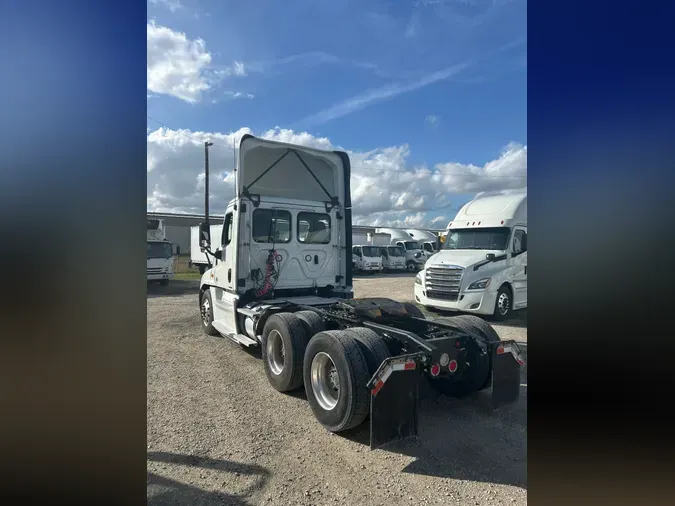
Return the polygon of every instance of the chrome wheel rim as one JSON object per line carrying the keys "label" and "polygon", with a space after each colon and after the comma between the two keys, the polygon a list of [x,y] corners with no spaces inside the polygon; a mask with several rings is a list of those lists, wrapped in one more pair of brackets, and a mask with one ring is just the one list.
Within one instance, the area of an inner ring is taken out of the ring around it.
{"label": "chrome wheel rim", "polygon": [[282,339],[280,333],[276,330],[271,330],[267,338],[266,350],[267,362],[270,369],[273,374],[278,376],[283,372],[285,359],[285,352]]}
{"label": "chrome wheel rim", "polygon": [[203,302],[202,305],[202,317],[204,326],[208,326],[210,323],[211,318],[210,315],[210,304],[208,298],[205,297]]}
{"label": "chrome wheel rim", "polygon": [[319,352],[313,358],[311,365],[311,384],[312,390],[317,401],[321,408],[327,411],[334,409],[338,402],[340,394],[340,379],[335,365],[329,355],[323,352]]}
{"label": "chrome wheel rim", "polygon": [[498,309],[499,313],[503,316],[507,314],[509,310],[509,304],[510,302],[508,294],[504,293],[501,293],[498,298]]}

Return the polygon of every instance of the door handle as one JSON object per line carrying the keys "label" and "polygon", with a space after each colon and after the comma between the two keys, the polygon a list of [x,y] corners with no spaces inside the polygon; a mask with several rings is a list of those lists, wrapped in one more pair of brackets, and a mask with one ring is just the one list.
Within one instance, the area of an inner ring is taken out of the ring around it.
{"label": "door handle", "polygon": [[319,262],[318,255],[315,255],[314,258],[314,263],[318,265]]}
{"label": "door handle", "polygon": [[524,269],[524,274],[527,274],[527,266],[525,266]]}
{"label": "door handle", "polygon": [[231,282],[231,269],[232,268],[228,269],[228,283]]}

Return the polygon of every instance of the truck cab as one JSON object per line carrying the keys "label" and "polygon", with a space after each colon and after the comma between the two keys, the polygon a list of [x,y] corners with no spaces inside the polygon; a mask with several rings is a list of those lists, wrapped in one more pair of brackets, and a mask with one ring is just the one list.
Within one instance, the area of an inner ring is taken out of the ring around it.
{"label": "truck cab", "polygon": [[452,310],[493,316],[498,319],[507,319],[514,310],[527,308],[527,194],[513,194],[477,198],[462,207],[453,221],[449,223],[442,250],[428,259],[424,269],[416,278],[414,292],[416,301],[431,309]]}
{"label": "truck cab", "polygon": [[352,247],[352,252],[355,257],[357,270],[364,272],[381,272],[383,269],[383,260],[380,254],[380,247],[369,245],[356,245]]}
{"label": "truck cab", "polygon": [[406,271],[406,262],[405,251],[399,246],[388,245],[379,247],[383,262],[383,269],[390,271]]}
{"label": "truck cab", "polygon": [[174,278],[174,260],[180,253],[180,248],[166,239],[165,230],[163,220],[159,219],[147,219],[147,261],[146,274],[148,282],[158,282],[163,285],[169,284],[170,280]]}
{"label": "truck cab", "polygon": [[264,140],[247,135],[241,139],[236,177],[237,197],[228,203],[220,237],[210,237],[206,227],[199,227],[202,240],[207,239],[213,253],[212,266],[205,271],[201,280],[202,291],[210,290],[213,307],[213,326],[222,334],[243,341],[257,338],[255,332],[245,324],[245,311],[236,311],[250,304],[279,299],[288,300],[300,298],[349,298],[353,295],[352,284],[351,205],[349,187],[350,167],[347,155],[340,152],[329,152]]}

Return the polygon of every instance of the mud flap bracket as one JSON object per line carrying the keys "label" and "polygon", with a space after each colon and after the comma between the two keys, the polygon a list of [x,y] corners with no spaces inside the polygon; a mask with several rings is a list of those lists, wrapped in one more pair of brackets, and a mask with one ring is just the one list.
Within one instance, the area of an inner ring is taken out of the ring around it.
{"label": "mud flap bracket", "polygon": [[520,385],[520,377],[521,367],[524,363],[517,344],[513,341],[502,341],[492,348],[492,366],[491,383],[490,387],[492,398],[492,407],[496,409],[500,406],[514,403],[519,399]]}
{"label": "mud flap bracket", "polygon": [[422,353],[414,353],[385,359],[369,382],[368,387],[370,391],[370,448],[375,449],[393,441],[418,436],[419,406],[419,387],[426,356]]}

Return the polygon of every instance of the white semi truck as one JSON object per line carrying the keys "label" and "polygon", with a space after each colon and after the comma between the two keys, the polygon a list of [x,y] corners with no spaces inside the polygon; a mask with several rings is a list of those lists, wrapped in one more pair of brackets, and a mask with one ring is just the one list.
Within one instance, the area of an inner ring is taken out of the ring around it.
{"label": "white semi truck", "polygon": [[407,229],[406,232],[415,240],[419,243],[423,250],[426,257],[428,258],[439,251],[439,240],[438,236],[428,230],[416,229]]}
{"label": "white semi truck", "polygon": [[146,274],[148,282],[158,282],[163,285],[168,285],[170,280],[174,278],[174,260],[180,253],[180,247],[167,240],[163,219],[153,219],[147,218],[147,261]]}
{"label": "white semi truck", "polygon": [[493,315],[498,319],[507,319],[513,311],[527,307],[527,194],[518,194],[491,196],[475,199],[463,206],[453,221],[449,223],[443,249],[429,259],[423,271],[417,275],[414,288],[415,300],[430,309],[452,310],[485,315]]}
{"label": "white semi truck", "polygon": [[515,341],[501,341],[493,328],[479,318],[468,316],[427,320],[417,306],[384,298],[354,299],[352,287],[350,161],[345,152],[320,150],[243,135],[239,145],[234,198],[227,206],[221,235],[212,237],[208,217],[200,228],[200,246],[208,254],[213,265],[201,276],[198,301],[202,328],[207,335],[222,336],[246,347],[261,347],[263,367],[270,386],[281,392],[303,388],[314,416],[328,431],[341,432],[360,425],[369,415],[371,449],[400,438],[418,435],[419,392],[421,380],[445,395],[463,396],[488,388],[495,406],[515,402],[519,395],[522,358]]}
{"label": "white semi truck", "polygon": [[375,232],[389,234],[391,237],[391,244],[394,245],[399,246],[405,251],[406,263],[406,270],[410,272],[415,272],[419,270],[423,267],[426,260],[426,257],[419,243],[415,240],[406,232],[400,229],[388,228],[378,228]]}

